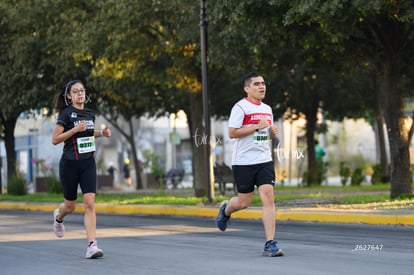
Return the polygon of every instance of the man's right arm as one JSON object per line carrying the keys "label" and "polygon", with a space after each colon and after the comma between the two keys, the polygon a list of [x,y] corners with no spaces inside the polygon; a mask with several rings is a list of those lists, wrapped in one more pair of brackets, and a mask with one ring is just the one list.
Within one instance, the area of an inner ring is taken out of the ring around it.
{"label": "man's right arm", "polygon": [[229,137],[232,138],[240,138],[249,135],[253,134],[258,128],[259,127],[251,126],[249,127],[241,128],[237,128],[229,127]]}

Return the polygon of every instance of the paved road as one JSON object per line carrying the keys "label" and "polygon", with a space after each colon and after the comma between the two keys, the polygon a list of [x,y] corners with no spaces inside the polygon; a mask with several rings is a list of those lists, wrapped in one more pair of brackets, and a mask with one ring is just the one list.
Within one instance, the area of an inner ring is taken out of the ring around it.
{"label": "paved road", "polygon": [[400,226],[298,222],[282,221],[278,223],[278,241],[287,254],[283,257],[271,258],[261,256],[263,241],[263,229],[259,220],[233,219],[227,232],[217,231],[213,218],[169,216],[98,214],[98,243],[105,252],[105,257],[94,260],[83,259],[86,248],[83,225],[83,215],[76,213],[66,218],[66,236],[62,239],[57,239],[51,230],[51,213],[47,212],[11,210],[0,210],[0,275],[77,274],[143,274],[147,275],[170,274],[176,275],[202,274],[301,274],[411,274],[414,269],[414,226]]}

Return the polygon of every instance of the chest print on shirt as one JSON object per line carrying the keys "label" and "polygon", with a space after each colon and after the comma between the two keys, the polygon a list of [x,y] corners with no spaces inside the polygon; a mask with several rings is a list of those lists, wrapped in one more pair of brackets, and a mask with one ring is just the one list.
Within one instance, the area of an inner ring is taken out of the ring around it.
{"label": "chest print on shirt", "polygon": [[[90,130],[95,128],[93,120],[86,120],[86,125],[88,130]],[[74,126],[78,125],[80,123],[79,119],[78,121],[74,121]]]}

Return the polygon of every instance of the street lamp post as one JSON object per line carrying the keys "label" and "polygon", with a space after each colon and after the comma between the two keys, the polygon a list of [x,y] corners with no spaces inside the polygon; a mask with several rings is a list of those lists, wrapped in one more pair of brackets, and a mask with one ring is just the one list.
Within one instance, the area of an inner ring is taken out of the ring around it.
{"label": "street lamp post", "polygon": [[201,0],[200,23],[200,34],[201,56],[202,87],[203,99],[203,112],[205,128],[205,134],[207,138],[206,147],[205,162],[207,189],[207,193],[208,201],[211,202],[214,200],[214,185],[213,178],[211,174],[211,152],[210,139],[211,132],[210,119],[209,102],[209,98],[207,86],[207,32],[206,9],[206,0]]}
{"label": "street lamp post", "polygon": [[2,170],[3,162],[2,164],[2,159],[1,150],[2,144],[0,144],[0,194],[4,193],[2,192],[3,188],[2,177],[3,175]]}

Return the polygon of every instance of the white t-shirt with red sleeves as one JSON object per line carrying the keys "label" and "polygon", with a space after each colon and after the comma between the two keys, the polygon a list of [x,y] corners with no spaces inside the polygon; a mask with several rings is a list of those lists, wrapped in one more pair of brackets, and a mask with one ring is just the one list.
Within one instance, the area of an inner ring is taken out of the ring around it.
{"label": "white t-shirt with red sleeves", "polygon": [[[232,165],[249,165],[270,162],[272,159],[269,128],[269,127],[256,131],[252,134],[239,138],[233,138],[233,146]],[[228,128],[241,128],[250,127],[259,123],[260,119],[267,119],[270,125],[273,124],[273,115],[271,107],[263,102],[259,103],[252,102],[245,98],[237,102],[232,108],[228,124]]]}

